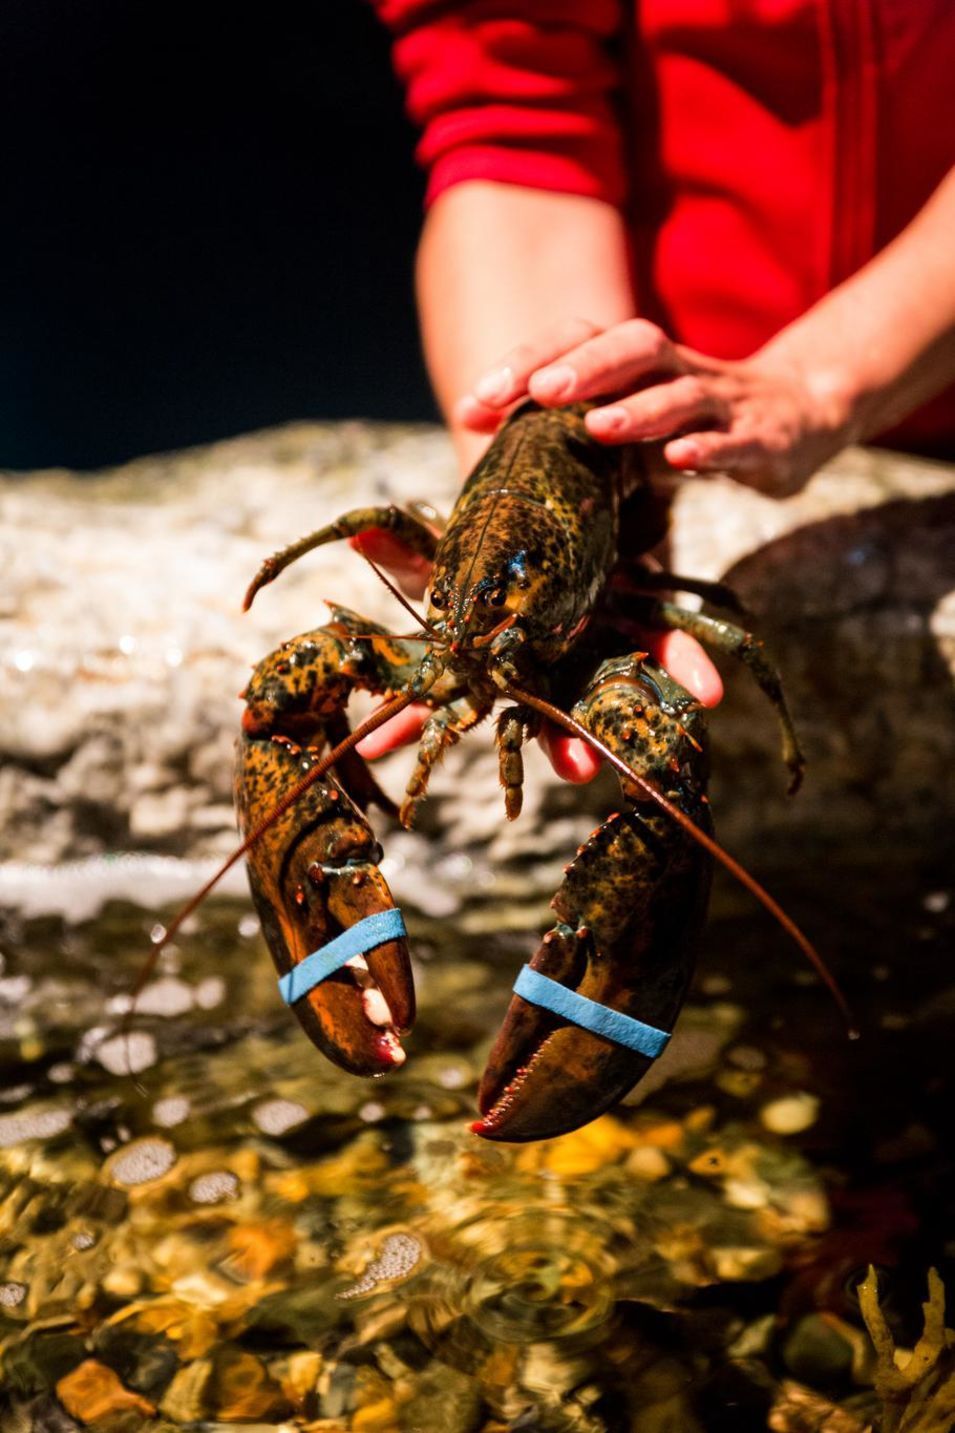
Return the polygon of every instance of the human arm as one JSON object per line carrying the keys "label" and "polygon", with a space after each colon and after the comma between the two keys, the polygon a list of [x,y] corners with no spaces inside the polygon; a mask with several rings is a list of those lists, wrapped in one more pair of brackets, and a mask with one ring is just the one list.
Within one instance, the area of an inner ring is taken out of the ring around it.
{"label": "human arm", "polygon": [[450,428],[464,476],[480,456],[502,418],[501,406],[487,407],[473,397],[474,384],[498,357],[546,328],[568,346],[598,328],[611,328],[636,314],[628,261],[627,239],[622,216],[615,206],[592,197],[476,180],[445,191],[427,212],[419,247],[416,276],[419,318],[426,362],[435,394]]}
{"label": "human arm", "polygon": [[951,236],[955,233],[955,169],[904,231],[872,260],[745,361],[715,360],[671,341],[655,325],[631,318],[571,344],[553,328],[511,349],[463,393],[454,412],[463,428],[484,430],[525,392],[547,406],[591,398],[610,398],[586,416],[592,436],[608,444],[665,438],[664,457],[676,469],[723,473],[780,497],[799,489],[822,463],[848,444],[875,437],[955,381],[955,266]]}

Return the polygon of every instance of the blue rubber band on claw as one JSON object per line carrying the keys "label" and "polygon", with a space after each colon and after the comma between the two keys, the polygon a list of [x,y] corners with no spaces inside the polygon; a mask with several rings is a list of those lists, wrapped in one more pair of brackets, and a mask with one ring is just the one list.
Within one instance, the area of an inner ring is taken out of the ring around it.
{"label": "blue rubber band on claw", "polygon": [[405,937],[406,930],[400,909],[392,908],[363,918],[324,946],[309,955],[278,980],[280,994],[287,1004],[292,1005],[354,957],[361,955],[387,942]]}
{"label": "blue rubber band on claw", "polygon": [[545,1009],[595,1034],[650,1058],[659,1057],[670,1038],[670,1034],[592,1000],[525,965],[520,972],[513,987],[514,992],[530,1003]]}

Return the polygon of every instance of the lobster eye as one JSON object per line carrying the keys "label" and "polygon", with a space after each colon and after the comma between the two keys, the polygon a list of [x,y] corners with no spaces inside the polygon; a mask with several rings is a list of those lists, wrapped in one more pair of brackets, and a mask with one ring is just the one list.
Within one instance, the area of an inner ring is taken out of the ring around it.
{"label": "lobster eye", "polygon": [[494,589],[486,595],[484,600],[486,605],[494,607],[500,607],[504,605],[507,595],[506,591],[502,586]]}
{"label": "lobster eye", "polygon": [[430,604],[435,608],[441,610],[447,606],[447,595],[439,589],[431,591],[430,598]]}

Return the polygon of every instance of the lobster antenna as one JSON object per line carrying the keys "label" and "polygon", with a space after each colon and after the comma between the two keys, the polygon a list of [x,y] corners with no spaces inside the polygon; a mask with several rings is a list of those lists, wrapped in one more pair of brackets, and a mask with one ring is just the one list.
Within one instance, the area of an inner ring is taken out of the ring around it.
{"label": "lobster antenna", "polygon": [[413,693],[405,692],[374,712],[341,742],[317,762],[276,804],[256,825],[201,888],[177,913],[153,948],[143,966],[132,993],[130,1008],[125,1014],[121,1029],[127,1036],[129,1024],[135,1012],[136,1001],[153,972],[160,955],[188,918],[202,903],[228,871],[295,802],[351,749],[360,741],[410,704],[414,698]]}
{"label": "lobster antenna", "polygon": [[858,1039],[859,1032],[844,994],[816,948],[761,884],[710,836],[697,825],[649,781],[632,768],[578,721],[549,702],[509,683],[506,691],[512,698],[537,710],[568,731],[583,739],[619,772],[632,781],[757,898],[798,946],[830,991],[846,1022],[850,1039]]}
{"label": "lobster antenna", "polygon": [[408,613],[419,623],[423,632],[442,645],[446,645],[444,639],[437,629],[418,613],[412,605],[392,582],[374,560],[358,548],[360,554],[370,566],[380,580]]}

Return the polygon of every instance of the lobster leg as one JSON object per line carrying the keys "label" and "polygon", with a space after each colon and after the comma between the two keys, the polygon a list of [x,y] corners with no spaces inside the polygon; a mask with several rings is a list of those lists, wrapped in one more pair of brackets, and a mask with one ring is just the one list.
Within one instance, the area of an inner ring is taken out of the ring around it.
{"label": "lobster leg", "polygon": [[498,744],[500,779],[505,795],[505,809],[508,820],[515,820],[519,815],[522,807],[524,769],[521,748],[526,737],[535,734],[540,724],[537,715],[523,707],[515,706],[505,710],[498,719],[496,740]]}
{"label": "lobster leg", "polygon": [[[641,1022],[664,1044],[681,1007],[693,973],[695,939],[704,917],[709,885],[709,857],[652,804],[625,790],[625,810],[608,818],[578,851],[552,904],[558,918],[530,962],[531,970],[597,1004]],[[483,1118],[472,1128],[492,1140],[525,1141],[558,1135],[586,1124],[622,1097],[647,1071],[654,1055],[616,1042],[515,993],[488,1062],[478,1098]],[[701,828],[710,829],[703,793],[707,765],[697,704],[656,666],[633,655],[601,662],[573,715],[623,758],[658,784]]]}
{"label": "lobster leg", "polygon": [[457,743],[461,735],[482,720],[487,711],[487,706],[478,704],[469,694],[465,695],[434,711],[423,726],[418,748],[416,765],[409,780],[399,816],[402,825],[409,829],[413,826],[417,806],[425,796],[431,771],[447,749]]}
{"label": "lobster leg", "polygon": [[[247,834],[268,816],[327,749],[347,735],[346,703],[351,690],[360,687],[376,693],[407,684],[420,658],[421,644],[399,640],[343,608],[333,608],[333,622],[283,645],[256,668],[247,689],[236,776],[237,801],[242,831]],[[356,752],[349,752],[323,780],[315,783],[262,834],[249,853],[249,881],[268,945],[280,975],[286,975],[313,953],[368,917],[394,910],[394,901],[378,867],[380,849],[363,811],[371,801],[384,801]],[[307,1035],[330,1059],[355,1074],[379,1074],[404,1061],[397,1034],[414,1022],[414,995],[406,941],[399,934],[352,958],[292,1005]]]}
{"label": "lobster leg", "polygon": [[414,552],[429,559],[433,558],[437,543],[436,534],[421,519],[393,505],[361,507],[348,512],[332,523],[304,536],[264,560],[246,592],[243,606],[247,611],[259,590],[272,581],[287,567],[300,557],[318,547],[337,540],[357,536],[372,529],[384,529],[399,539]]}
{"label": "lobster leg", "polygon": [[662,570],[657,570],[641,565],[631,568],[627,568],[613,578],[615,589],[638,593],[662,591],[691,593],[697,595],[713,605],[734,613],[741,617],[746,616],[746,609],[733,589],[721,582],[687,577]]}
{"label": "lobster leg", "polygon": [[793,795],[801,783],[805,762],[785,696],[779,671],[767,654],[764,643],[752,633],[731,622],[684,609],[671,602],[653,600],[648,609],[648,619],[652,624],[681,630],[742,662],[776,710],[781,730],[783,760],[790,773],[789,793]]}

